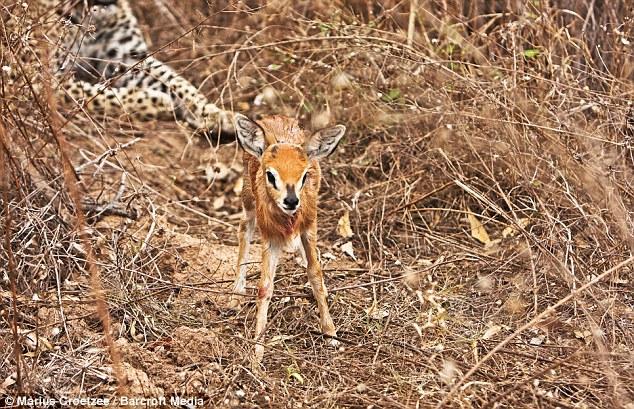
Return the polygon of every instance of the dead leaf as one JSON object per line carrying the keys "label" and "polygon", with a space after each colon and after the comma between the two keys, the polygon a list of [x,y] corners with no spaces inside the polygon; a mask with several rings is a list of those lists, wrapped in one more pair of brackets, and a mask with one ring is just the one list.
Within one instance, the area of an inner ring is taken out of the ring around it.
{"label": "dead leaf", "polygon": [[225,200],[225,196],[220,196],[213,200],[213,208],[214,210],[218,210],[221,209],[224,205]]}
{"label": "dead leaf", "polygon": [[236,181],[234,185],[233,190],[234,194],[238,195],[242,192],[243,188],[244,181],[243,177],[239,177]]}
{"label": "dead leaf", "polygon": [[330,252],[326,252],[321,255],[321,257],[324,259],[333,260],[337,260],[337,257],[333,254]]}
{"label": "dead leaf", "polygon": [[14,373],[10,375],[9,375],[0,386],[0,392],[4,393],[5,390],[6,392],[6,388],[10,387],[16,383],[17,375],[18,374]]}
{"label": "dead leaf", "polygon": [[539,335],[530,339],[529,344],[531,345],[538,346],[542,344],[545,339],[545,335]]}
{"label": "dead leaf", "polygon": [[343,253],[347,255],[354,260],[356,260],[356,256],[354,255],[354,251],[353,247],[352,242],[348,242],[344,244],[340,246],[340,248]]}
{"label": "dead leaf", "polygon": [[350,224],[349,211],[345,210],[344,214],[341,217],[338,222],[338,233],[341,237],[345,238],[349,238],[353,236],[354,234],[351,228]]}
{"label": "dead leaf", "polygon": [[588,330],[580,331],[582,330],[576,330],[575,329],[574,334],[577,339],[583,339],[581,340],[592,337],[592,333]]}
{"label": "dead leaf", "polygon": [[444,360],[442,368],[439,372],[439,376],[441,381],[447,385],[453,384],[457,375],[458,369],[456,363],[450,360]]}
{"label": "dead leaf", "polygon": [[502,327],[498,325],[494,325],[487,329],[480,339],[484,340],[488,340],[500,331]]}
{"label": "dead leaf", "polygon": [[491,241],[489,236],[487,232],[482,224],[471,211],[469,208],[467,208],[468,214],[467,214],[471,230],[471,235],[479,241],[485,245]]}

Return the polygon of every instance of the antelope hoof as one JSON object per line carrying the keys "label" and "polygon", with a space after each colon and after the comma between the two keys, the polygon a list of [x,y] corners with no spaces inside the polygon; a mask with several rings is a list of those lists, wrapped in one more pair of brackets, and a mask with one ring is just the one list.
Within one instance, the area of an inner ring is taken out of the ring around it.
{"label": "antelope hoof", "polygon": [[336,349],[340,347],[341,346],[341,342],[334,338],[328,338],[327,341],[327,345],[332,348]]}

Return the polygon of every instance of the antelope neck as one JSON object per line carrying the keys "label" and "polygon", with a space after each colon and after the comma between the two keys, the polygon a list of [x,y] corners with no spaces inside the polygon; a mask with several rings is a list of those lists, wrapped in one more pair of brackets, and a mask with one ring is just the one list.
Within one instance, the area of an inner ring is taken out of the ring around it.
{"label": "antelope neck", "polygon": [[292,215],[288,215],[284,213],[280,213],[281,221],[280,226],[284,227],[283,228],[283,233],[287,236],[291,236],[294,231],[297,225],[298,218],[300,210]]}

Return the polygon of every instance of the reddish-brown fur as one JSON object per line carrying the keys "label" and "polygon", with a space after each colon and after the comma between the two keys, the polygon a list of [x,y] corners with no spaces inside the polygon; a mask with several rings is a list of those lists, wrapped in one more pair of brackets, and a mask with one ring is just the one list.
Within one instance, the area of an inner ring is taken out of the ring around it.
{"label": "reddish-brown fur", "polygon": [[[247,152],[242,153],[245,166],[245,173],[248,177],[243,186],[242,197],[243,207],[256,210],[256,222],[264,239],[285,242],[296,236],[300,231],[305,230],[315,221],[317,214],[317,196],[320,188],[321,174],[320,166],[317,160],[308,161],[305,153],[300,147],[304,144],[306,136],[303,130],[299,126],[296,120],[281,116],[270,116],[258,122],[268,136],[274,136],[275,140],[270,139],[268,143],[283,143],[296,144],[289,146],[280,145],[275,153],[268,151],[262,156],[262,165],[259,160]],[[308,176],[305,187],[302,189],[300,199],[302,205],[295,215],[290,216],[281,211],[277,205],[271,201],[266,191],[266,182],[263,169],[270,165],[275,165],[282,179],[297,184],[307,163],[309,164]]]}
{"label": "reddish-brown fur", "polygon": [[[244,294],[246,290],[246,259],[255,224],[257,224],[263,240],[262,267],[258,288],[255,340],[262,338],[266,325],[268,308],[273,294],[275,272],[282,248],[299,236],[305,258],[308,276],[318,306],[322,331],[333,338],[337,334],[327,304],[327,292],[316,249],[317,231],[317,199],[320,186],[321,172],[317,158],[324,157],[333,151],[346,129],[342,126],[327,128],[309,136],[300,128],[296,120],[279,116],[265,118],[256,124],[244,116],[237,115],[238,137],[245,151],[243,158],[245,166],[242,199],[245,216],[241,222],[238,234],[239,247],[237,272],[234,288],[235,294]],[[258,342],[255,348],[255,363],[259,363],[263,357],[264,345]],[[231,305],[239,305],[239,301],[233,297]],[[337,344],[336,339],[330,338],[330,344]],[[296,201],[294,205],[289,204],[291,199]]]}

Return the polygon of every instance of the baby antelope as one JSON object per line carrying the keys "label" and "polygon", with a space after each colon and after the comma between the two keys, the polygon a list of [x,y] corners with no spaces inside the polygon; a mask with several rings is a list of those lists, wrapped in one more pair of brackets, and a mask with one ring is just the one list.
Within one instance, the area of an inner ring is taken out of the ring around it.
{"label": "baby antelope", "polygon": [[[238,236],[239,248],[236,275],[233,292],[237,294],[246,294],[246,259],[256,222],[261,233],[263,243],[261,272],[258,287],[255,337],[256,341],[254,363],[259,364],[263,358],[264,350],[263,332],[266,326],[268,309],[273,293],[276,269],[282,250],[297,240],[301,240],[300,250],[307,264],[307,273],[319,311],[321,331],[328,336],[336,336],[336,330],[327,305],[327,292],[316,249],[317,231],[317,197],[320,186],[321,172],[318,160],[327,157],[334,151],[345,132],[345,127],[340,125],[320,130],[307,137],[295,119],[279,116],[266,117],[256,123],[243,115],[235,114],[235,120],[237,137],[244,151],[244,183],[242,193],[244,216],[240,223]],[[240,295],[233,295],[230,302],[233,308],[240,304]],[[337,341],[330,337],[330,343],[336,345]]]}

